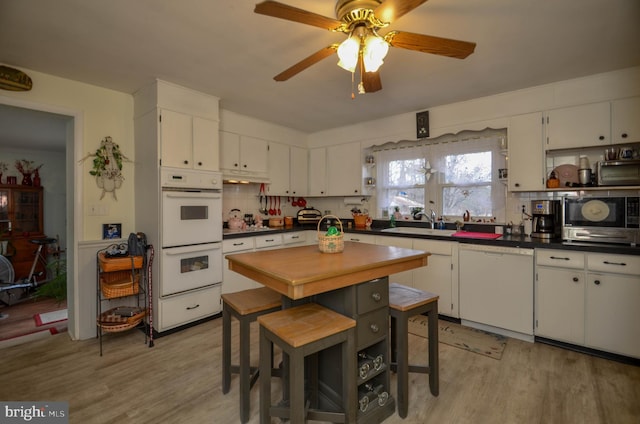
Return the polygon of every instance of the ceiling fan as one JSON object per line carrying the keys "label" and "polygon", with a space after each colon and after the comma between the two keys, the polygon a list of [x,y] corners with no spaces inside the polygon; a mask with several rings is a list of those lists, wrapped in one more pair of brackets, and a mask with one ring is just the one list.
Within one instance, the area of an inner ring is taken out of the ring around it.
{"label": "ceiling fan", "polygon": [[379,30],[385,28],[394,21],[427,1],[428,0],[338,0],[335,8],[337,19],[330,18],[311,12],[269,0],[256,5],[254,11],[256,13],[314,26],[336,32],[346,33],[349,37],[341,43],[332,44],[312,54],[274,77],[275,81],[285,81],[325,58],[337,52],[340,59],[338,65],[352,73],[352,77],[358,69],[361,79],[358,85],[358,90],[360,94],[376,92],[382,88],[380,77],[378,70],[390,46],[456,58],[464,59],[474,51],[476,44],[470,42],[400,31],[391,31],[382,36],[378,34]]}

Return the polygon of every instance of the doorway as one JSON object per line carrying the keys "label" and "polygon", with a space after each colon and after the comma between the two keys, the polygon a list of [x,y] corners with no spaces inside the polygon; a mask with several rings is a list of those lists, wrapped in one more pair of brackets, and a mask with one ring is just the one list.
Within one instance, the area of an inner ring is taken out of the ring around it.
{"label": "doorway", "polygon": [[[24,159],[33,160],[35,165],[43,164],[41,171],[42,179],[44,212],[43,216],[44,232],[47,237],[59,238],[68,267],[67,299],[72,298],[74,277],[73,264],[74,229],[72,224],[69,228],[67,222],[74,222],[74,163],[77,132],[74,113],[45,106],[17,102],[12,99],[0,97],[0,161],[7,162],[11,170],[15,160]],[[51,299],[41,298],[36,301],[29,298],[13,304],[0,304],[0,313],[9,316],[0,321],[0,340],[25,332],[33,332],[51,329],[58,331],[64,328],[59,324],[54,325],[40,322],[34,317],[67,308],[67,302],[61,303]],[[74,312],[69,311],[69,326]],[[7,183],[6,176],[1,183]]]}

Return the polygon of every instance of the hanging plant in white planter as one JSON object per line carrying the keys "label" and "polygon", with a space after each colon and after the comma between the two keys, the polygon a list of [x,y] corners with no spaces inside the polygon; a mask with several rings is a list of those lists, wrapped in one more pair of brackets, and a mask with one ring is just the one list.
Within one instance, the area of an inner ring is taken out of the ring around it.
{"label": "hanging plant in white planter", "polygon": [[96,178],[97,185],[102,191],[100,198],[101,200],[106,193],[111,193],[115,201],[117,199],[115,190],[121,187],[124,177],[122,174],[123,161],[130,161],[120,150],[119,145],[114,142],[110,136],[106,136],[101,142],[100,146],[95,153],[87,156],[83,160],[93,156],[93,168],[89,173]]}

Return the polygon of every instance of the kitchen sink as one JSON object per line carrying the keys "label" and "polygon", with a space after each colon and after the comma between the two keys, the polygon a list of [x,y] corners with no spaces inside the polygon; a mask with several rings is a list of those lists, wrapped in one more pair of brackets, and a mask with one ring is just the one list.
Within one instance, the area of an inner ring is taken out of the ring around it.
{"label": "kitchen sink", "polygon": [[426,235],[441,236],[445,236],[449,237],[457,231],[455,230],[443,230],[427,228],[419,227],[394,227],[380,230],[383,232],[394,233],[407,234]]}

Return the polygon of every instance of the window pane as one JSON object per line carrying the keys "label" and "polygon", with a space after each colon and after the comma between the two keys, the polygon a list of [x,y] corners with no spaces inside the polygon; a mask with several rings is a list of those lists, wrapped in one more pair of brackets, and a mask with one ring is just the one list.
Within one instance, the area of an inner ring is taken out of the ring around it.
{"label": "window pane", "polygon": [[493,217],[492,206],[492,190],[491,185],[480,185],[482,186],[454,187],[443,187],[442,197],[443,199],[443,216],[462,216],[468,210],[471,216],[480,217]]}
{"label": "window pane", "polygon": [[453,155],[447,155],[445,159],[446,168],[444,172],[445,182],[448,184],[473,184],[491,181],[492,156],[490,151],[483,152]]}
{"label": "window pane", "polygon": [[414,188],[404,189],[400,191],[395,191],[391,190],[390,195],[390,205],[392,208],[391,213],[397,207],[399,207],[399,211],[404,215],[410,214],[412,209],[417,207],[424,208],[424,197],[425,193],[424,188],[420,187],[421,188]]}
{"label": "window pane", "polygon": [[389,169],[388,184],[390,186],[402,187],[420,185],[424,185],[425,177],[423,168],[424,166],[424,159],[418,158],[419,159],[403,160],[396,160],[389,162],[388,171]]}

